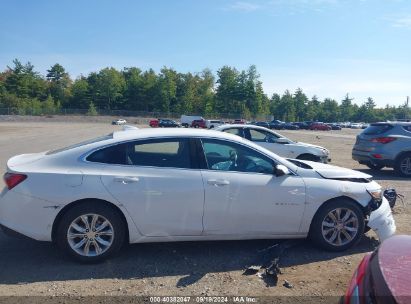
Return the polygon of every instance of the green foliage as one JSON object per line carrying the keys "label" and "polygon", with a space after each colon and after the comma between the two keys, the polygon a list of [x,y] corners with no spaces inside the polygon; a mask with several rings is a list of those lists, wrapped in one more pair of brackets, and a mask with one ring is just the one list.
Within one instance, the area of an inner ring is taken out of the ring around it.
{"label": "green foliage", "polygon": [[98,114],[98,112],[93,102],[90,102],[89,105],[88,112],[87,110],[87,115],[92,116],[97,116]]}
{"label": "green foliage", "polygon": [[245,70],[238,70],[234,67],[224,66],[216,72],[216,77],[208,68],[199,73],[179,73],[171,68],[165,67],[158,73],[151,69],[144,71],[135,67],[127,67],[120,71],[114,68],[105,68],[97,72],[93,72],[86,76],[81,76],[72,81],[64,67],[57,63],[50,67],[45,77],[36,72],[30,62],[24,64],[15,58],[13,65],[0,74],[0,107],[9,108],[12,114],[34,115],[58,113],[61,107],[69,109],[87,109],[87,115],[98,115],[98,110],[120,110],[158,112],[180,114],[198,114],[216,118],[222,117],[229,118],[265,119],[269,116],[282,120],[291,121],[317,120],[322,121],[358,121],[369,122],[400,118],[410,118],[411,114],[409,106],[405,104],[398,107],[387,105],[384,109],[377,108],[373,99],[369,98],[360,106],[352,102],[353,98],[347,94],[341,102],[328,98],[321,101],[314,95],[310,100],[300,87],[293,93],[287,90],[281,95],[274,93],[270,99],[264,91],[257,68],[253,65]]}

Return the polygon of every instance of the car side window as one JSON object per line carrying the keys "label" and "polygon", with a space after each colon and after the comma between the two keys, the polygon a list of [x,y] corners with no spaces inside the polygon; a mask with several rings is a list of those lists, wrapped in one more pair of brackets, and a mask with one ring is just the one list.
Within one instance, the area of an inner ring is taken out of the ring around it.
{"label": "car side window", "polygon": [[228,128],[230,129],[225,129],[224,132],[228,133],[242,137],[244,137],[243,134],[243,132],[241,128]]}
{"label": "car side window", "polygon": [[265,142],[274,143],[277,141],[277,137],[275,135],[265,131],[261,130],[249,129],[250,137],[251,141],[258,142]]}
{"label": "car side window", "polygon": [[108,147],[97,151],[91,154],[87,159],[88,161],[112,164],[116,164],[138,166],[166,167],[175,168],[191,168],[190,146],[188,139],[155,139],[151,140],[143,140],[125,143]]}
{"label": "car side window", "polygon": [[212,170],[229,171],[246,172],[272,174],[273,172],[274,161],[262,154],[247,147],[237,144],[231,142],[211,139],[202,139],[203,150],[207,164],[207,169]]}
{"label": "car side window", "polygon": [[109,147],[98,150],[89,155],[86,160],[92,162],[111,164],[125,165],[127,164],[126,159],[127,159],[126,154],[126,144],[116,144],[118,145],[109,146]]}
{"label": "car side window", "polygon": [[409,132],[411,132],[411,126],[403,126],[403,129]]}

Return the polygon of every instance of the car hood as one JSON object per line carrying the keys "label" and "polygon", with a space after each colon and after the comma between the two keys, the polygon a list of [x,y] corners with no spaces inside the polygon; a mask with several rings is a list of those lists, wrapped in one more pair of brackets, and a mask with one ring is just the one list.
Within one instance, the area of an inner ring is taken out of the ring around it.
{"label": "car hood", "polygon": [[307,165],[323,177],[329,179],[368,179],[372,178],[372,176],[361,172],[345,168],[327,164],[316,162],[301,160],[297,160],[297,161]]}
{"label": "car hood", "polygon": [[329,151],[323,147],[307,143],[301,142],[295,142],[292,144],[306,147],[314,148],[322,150],[326,150]]}

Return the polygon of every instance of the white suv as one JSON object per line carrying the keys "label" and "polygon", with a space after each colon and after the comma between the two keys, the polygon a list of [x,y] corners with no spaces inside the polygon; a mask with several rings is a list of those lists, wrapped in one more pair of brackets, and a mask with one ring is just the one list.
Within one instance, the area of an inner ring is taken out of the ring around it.
{"label": "white suv", "polygon": [[218,120],[206,120],[206,126],[208,129],[212,129],[218,127],[222,125],[224,125],[224,121]]}
{"label": "white suv", "polygon": [[273,131],[266,128],[252,125],[244,125],[238,124],[236,125],[226,125],[216,128],[217,131],[221,131],[237,135],[252,141],[261,146],[273,152],[282,157],[313,161],[325,163],[331,161],[329,151],[323,147],[301,142],[295,142]]}

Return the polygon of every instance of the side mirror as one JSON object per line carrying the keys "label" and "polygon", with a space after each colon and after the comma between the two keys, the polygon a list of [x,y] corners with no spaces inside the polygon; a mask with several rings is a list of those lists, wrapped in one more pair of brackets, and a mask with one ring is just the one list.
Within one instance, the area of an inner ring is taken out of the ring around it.
{"label": "side mirror", "polygon": [[274,175],[278,177],[290,174],[290,172],[288,168],[286,166],[282,165],[279,164],[274,167]]}
{"label": "side mirror", "polygon": [[279,144],[288,144],[289,142],[290,141],[286,138],[278,138],[276,142]]}

